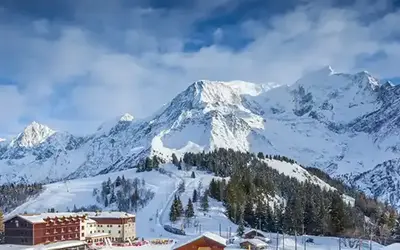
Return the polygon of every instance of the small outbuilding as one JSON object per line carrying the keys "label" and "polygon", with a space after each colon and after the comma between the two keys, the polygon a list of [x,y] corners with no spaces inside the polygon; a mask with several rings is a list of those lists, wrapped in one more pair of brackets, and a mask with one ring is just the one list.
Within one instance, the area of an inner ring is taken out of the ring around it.
{"label": "small outbuilding", "polygon": [[251,229],[249,230],[245,232],[244,231],[243,238],[248,239],[252,239],[258,237],[256,236],[260,236],[264,238],[268,237],[267,236],[267,233],[264,232],[260,230],[256,229]]}
{"label": "small outbuilding", "polygon": [[179,244],[176,246],[174,246],[173,250],[224,250],[227,244],[226,239],[218,235],[209,232],[205,232],[205,233],[201,235],[183,243]]}
{"label": "small outbuilding", "polygon": [[267,249],[267,243],[259,239],[244,239],[240,244],[241,248],[246,249],[256,250]]}

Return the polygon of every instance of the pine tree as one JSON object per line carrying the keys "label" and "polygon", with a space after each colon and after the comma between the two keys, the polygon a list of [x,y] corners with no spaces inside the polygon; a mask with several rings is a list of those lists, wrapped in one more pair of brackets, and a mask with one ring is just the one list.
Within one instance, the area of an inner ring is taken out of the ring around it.
{"label": "pine tree", "polygon": [[209,207],[208,196],[208,190],[206,190],[201,198],[201,207],[203,211],[208,211]]}
{"label": "pine tree", "polygon": [[104,206],[107,207],[108,207],[109,204],[107,196],[106,195],[104,202]]}
{"label": "pine tree", "polygon": [[153,164],[153,168],[158,169],[159,167],[159,162],[160,164],[159,159],[158,157],[154,155],[152,159]]}
{"label": "pine tree", "polygon": [[244,220],[244,221],[250,225],[250,227],[255,227],[257,226],[257,222],[253,219],[255,218],[254,211],[254,205],[252,199],[248,199],[245,204],[244,211],[244,216],[243,214]]}
{"label": "pine tree", "polygon": [[263,153],[261,152],[260,151],[257,155],[258,158],[263,159],[265,158]]}
{"label": "pine tree", "polygon": [[194,188],[192,197],[193,203],[196,203],[198,200],[197,190],[195,189]]}
{"label": "pine tree", "polygon": [[177,165],[178,169],[178,170],[182,170],[182,166],[183,164],[181,158],[178,163],[178,167]]}
{"label": "pine tree", "polygon": [[110,201],[109,199],[109,204],[112,204],[116,202],[117,201],[117,197],[115,196],[114,189],[112,189],[111,192]]}
{"label": "pine tree", "polygon": [[187,206],[185,213],[185,215],[187,218],[191,218],[194,217],[194,210],[192,200],[189,198]]}
{"label": "pine tree", "polygon": [[194,171],[192,171],[191,178],[196,178]]}
{"label": "pine tree", "polygon": [[172,155],[172,163],[176,166],[178,167],[179,162],[177,157],[174,152]]}
{"label": "pine tree", "polygon": [[332,195],[332,199],[330,207],[331,227],[332,232],[336,235],[340,235],[344,232],[345,226],[345,219],[344,203],[340,195],[336,192]]}
{"label": "pine tree", "polygon": [[181,201],[179,195],[177,198],[177,203],[176,208],[177,212],[177,216],[180,217],[183,215],[184,215],[184,209]]}
{"label": "pine tree", "polygon": [[237,230],[237,234],[240,236],[243,236],[245,228],[244,229],[244,225],[243,216],[240,216],[239,222]]}
{"label": "pine tree", "polygon": [[153,163],[152,159],[151,159],[147,157],[145,160],[145,170],[147,171],[151,171],[153,167]]}
{"label": "pine tree", "polygon": [[276,219],[269,205],[267,205],[266,208],[266,227],[267,231],[272,232],[276,232]]}
{"label": "pine tree", "polygon": [[314,203],[312,199],[308,199],[306,202],[305,206],[304,217],[304,229],[307,234],[314,234],[319,233],[315,231],[318,227],[316,220],[318,216]]}
{"label": "pine tree", "polygon": [[171,206],[169,216],[171,222],[175,222],[176,221],[178,217],[177,212],[177,201],[176,196]]}
{"label": "pine tree", "polygon": [[185,192],[185,182],[182,180],[179,184],[178,189],[178,193],[181,194],[184,192]]}
{"label": "pine tree", "polygon": [[255,212],[255,217],[257,221],[257,228],[260,230],[266,230],[266,214],[265,207],[268,207],[268,205],[265,205],[262,201],[261,199],[257,199],[257,202]]}
{"label": "pine tree", "polygon": [[115,187],[119,187],[121,184],[121,178],[122,177],[118,176],[115,181]]}

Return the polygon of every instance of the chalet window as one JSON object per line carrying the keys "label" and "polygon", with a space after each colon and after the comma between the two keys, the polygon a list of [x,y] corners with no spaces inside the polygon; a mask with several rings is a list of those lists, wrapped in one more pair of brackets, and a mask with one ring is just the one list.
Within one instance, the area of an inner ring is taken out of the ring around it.
{"label": "chalet window", "polygon": [[84,226],[82,226],[81,229],[84,230]]}
{"label": "chalet window", "polygon": [[17,220],[15,220],[15,226],[18,227],[19,227],[19,221]]}
{"label": "chalet window", "polygon": [[84,237],[84,233],[82,233],[81,236]]}

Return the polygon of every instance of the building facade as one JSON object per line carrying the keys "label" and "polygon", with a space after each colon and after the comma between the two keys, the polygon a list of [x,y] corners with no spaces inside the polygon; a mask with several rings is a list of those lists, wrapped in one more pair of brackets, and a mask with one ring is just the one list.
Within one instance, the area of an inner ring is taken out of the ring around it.
{"label": "building facade", "polygon": [[17,215],[5,221],[5,240],[6,244],[32,245],[71,240],[82,240],[82,235],[81,230],[83,228],[85,217],[77,214],[66,214],[51,213],[47,214]]}
{"label": "building facade", "polygon": [[136,219],[135,215],[127,213],[121,212],[103,212],[99,213],[92,213],[87,216],[96,222],[97,233],[108,233],[112,242],[126,242],[133,241],[136,237]]}
{"label": "building facade", "polygon": [[65,241],[88,241],[95,242],[100,241],[101,243],[105,239],[109,239],[114,242],[126,242],[133,241],[136,237],[136,226],[135,215],[122,212],[104,212],[100,213],[54,213],[32,214],[17,215],[10,218],[5,221],[5,240],[6,244],[32,245],[43,244]]}

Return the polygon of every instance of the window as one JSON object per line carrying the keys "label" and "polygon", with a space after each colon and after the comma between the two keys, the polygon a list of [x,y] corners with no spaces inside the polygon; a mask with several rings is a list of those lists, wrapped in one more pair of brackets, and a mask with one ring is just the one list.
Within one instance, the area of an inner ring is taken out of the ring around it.
{"label": "window", "polygon": [[84,237],[84,233],[82,233],[81,236]]}
{"label": "window", "polygon": [[81,229],[84,230],[84,226],[82,226]]}
{"label": "window", "polygon": [[109,230],[108,233],[111,234],[111,230]]}
{"label": "window", "polygon": [[102,230],[102,233],[104,233],[104,230]]}
{"label": "window", "polygon": [[118,233],[120,234],[121,232],[119,229]]}
{"label": "window", "polygon": [[118,225],[118,227],[121,227],[121,225]]}
{"label": "window", "polygon": [[19,227],[19,221],[17,220],[15,220],[15,226],[18,227]]}

